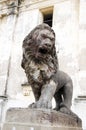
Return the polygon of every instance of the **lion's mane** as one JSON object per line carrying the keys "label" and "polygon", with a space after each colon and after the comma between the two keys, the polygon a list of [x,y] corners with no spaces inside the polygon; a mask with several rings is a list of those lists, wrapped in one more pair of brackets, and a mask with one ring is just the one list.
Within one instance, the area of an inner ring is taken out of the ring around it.
{"label": "lion's mane", "polygon": [[[55,34],[52,28],[46,24],[41,24],[39,25],[32,30],[25,38],[23,42],[23,47],[22,45],[23,49],[23,56],[22,63],[21,65],[24,70],[25,68],[25,72],[27,76],[30,70],[29,66],[30,62],[35,60],[34,55],[35,55],[36,47],[36,41],[37,37],[40,33],[41,30],[47,30],[51,32],[49,33],[52,33],[54,37],[53,42],[52,40],[53,44],[53,48],[50,50],[49,55],[48,53],[45,59],[42,58],[41,57],[39,61],[41,61],[48,65],[49,66],[50,66],[50,62],[52,62],[54,71],[57,72],[58,68],[58,61],[56,53],[55,44]],[[32,53],[30,52],[34,52],[34,54]],[[47,36],[47,33],[46,34]],[[40,65],[40,62],[39,63]]]}

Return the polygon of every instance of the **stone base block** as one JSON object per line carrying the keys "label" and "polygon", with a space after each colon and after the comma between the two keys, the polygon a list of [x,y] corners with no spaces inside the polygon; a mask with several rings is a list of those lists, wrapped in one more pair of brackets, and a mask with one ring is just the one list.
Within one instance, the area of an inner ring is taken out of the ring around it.
{"label": "stone base block", "polygon": [[53,110],[43,109],[32,109],[19,108],[15,109],[10,109],[7,111],[6,118],[5,122],[3,126],[3,130],[82,130],[81,121],[69,115],[58,112]]}

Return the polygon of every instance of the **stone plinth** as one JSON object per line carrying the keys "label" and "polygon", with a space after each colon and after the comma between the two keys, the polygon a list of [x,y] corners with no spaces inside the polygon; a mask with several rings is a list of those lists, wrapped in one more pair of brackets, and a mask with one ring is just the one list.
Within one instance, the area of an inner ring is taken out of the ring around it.
{"label": "stone plinth", "polygon": [[22,108],[18,109],[19,108],[15,109],[11,109],[7,111],[6,118],[5,122],[3,126],[3,130],[82,130],[81,125],[81,120],[77,121],[77,119],[68,115],[58,112],[54,111],[55,110],[39,109],[28,109]]}

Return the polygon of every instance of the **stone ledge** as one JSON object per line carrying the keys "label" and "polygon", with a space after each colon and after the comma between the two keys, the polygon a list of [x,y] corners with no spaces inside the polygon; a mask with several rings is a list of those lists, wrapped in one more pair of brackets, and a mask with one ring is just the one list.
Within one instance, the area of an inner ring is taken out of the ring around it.
{"label": "stone ledge", "polygon": [[[3,130],[5,130],[6,126],[9,126],[10,127],[14,125],[19,126],[28,126],[32,127],[31,126],[35,128],[36,126],[38,129],[39,130],[38,126],[39,128],[39,126],[43,128],[44,126],[44,128],[48,127],[52,127],[52,129],[50,130],[54,130],[54,126],[56,128],[63,128],[63,129],[65,128],[67,130],[73,128],[73,130],[79,129],[77,130],[82,130],[81,122],[77,122],[77,119],[69,115],[61,113],[62,112],[53,111],[55,110],[43,109],[36,109],[20,108],[12,108],[8,110],[6,116],[4,128]],[[9,130],[8,128],[7,130]]]}

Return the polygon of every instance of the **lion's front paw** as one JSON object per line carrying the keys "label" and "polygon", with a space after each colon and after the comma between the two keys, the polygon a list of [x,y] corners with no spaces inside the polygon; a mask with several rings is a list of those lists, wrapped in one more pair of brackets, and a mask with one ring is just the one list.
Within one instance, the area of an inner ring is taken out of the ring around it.
{"label": "lion's front paw", "polygon": [[52,108],[52,104],[49,102],[41,101],[43,102],[40,101],[35,102],[37,103],[33,103],[28,107],[31,108],[44,108],[51,109]]}

